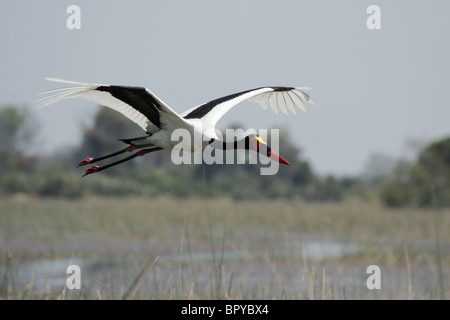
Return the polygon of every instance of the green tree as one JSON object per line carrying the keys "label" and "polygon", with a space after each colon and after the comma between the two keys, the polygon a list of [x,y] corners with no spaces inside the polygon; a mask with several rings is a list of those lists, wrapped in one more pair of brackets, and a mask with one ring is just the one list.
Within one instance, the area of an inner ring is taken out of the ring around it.
{"label": "green tree", "polygon": [[11,106],[7,106],[0,109],[0,150],[2,155],[9,154],[17,152],[18,139],[20,131],[22,127],[25,122],[25,113],[20,111],[15,107]]}
{"label": "green tree", "polygon": [[399,162],[391,178],[381,186],[380,193],[381,198],[386,205],[391,206],[418,205],[416,206],[431,206],[435,205],[442,206],[450,206],[450,138],[446,138],[431,143],[420,152],[417,162],[410,165],[404,162]]}
{"label": "green tree", "polygon": [[27,145],[31,143],[35,129],[31,130],[30,124],[29,115],[25,109],[21,110],[13,106],[8,106],[0,108],[0,172],[9,173],[13,171],[21,170],[27,172],[31,172],[35,170],[37,165],[37,158],[34,156],[23,155],[23,150]]}
{"label": "green tree", "polygon": [[423,186],[418,191],[422,193],[421,197],[419,199],[419,204],[427,206],[436,204],[437,205],[450,205],[450,138],[446,138],[432,143],[422,151],[417,162],[417,165],[413,166],[410,173],[411,179],[411,184],[414,186]]}

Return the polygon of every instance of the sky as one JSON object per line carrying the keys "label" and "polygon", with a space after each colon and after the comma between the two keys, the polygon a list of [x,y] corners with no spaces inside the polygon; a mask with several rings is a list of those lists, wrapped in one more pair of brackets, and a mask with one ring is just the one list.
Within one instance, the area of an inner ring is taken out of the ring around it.
{"label": "sky", "polygon": [[[384,154],[394,157],[412,157],[416,152],[411,146],[450,136],[450,106],[447,98],[450,68],[449,21],[450,1],[399,0],[395,1],[318,0],[298,1],[237,0],[219,1],[203,0],[137,1],[46,1],[16,0],[2,2],[0,6],[0,106],[12,105],[31,108],[38,98],[35,94],[61,86],[44,79],[50,77],[106,84],[143,86],[148,88],[176,111],[180,112],[213,99],[237,92],[262,86],[310,86],[314,88],[310,93],[316,104],[297,116],[276,115],[249,101],[233,109],[217,124],[221,130],[239,122],[245,129],[286,128],[293,142],[301,148],[303,157],[310,162],[315,171],[322,174],[353,175],[361,173],[373,154]],[[80,99],[57,103],[32,114],[38,124],[33,148],[40,153],[46,153],[76,146],[81,140],[83,127],[90,126],[99,106]],[[80,7],[80,29],[69,29],[66,22],[73,14],[66,11],[71,4]],[[380,29],[369,29],[366,22],[374,17],[366,9],[371,5],[378,5]],[[125,138],[115,136],[112,131],[111,139]]]}

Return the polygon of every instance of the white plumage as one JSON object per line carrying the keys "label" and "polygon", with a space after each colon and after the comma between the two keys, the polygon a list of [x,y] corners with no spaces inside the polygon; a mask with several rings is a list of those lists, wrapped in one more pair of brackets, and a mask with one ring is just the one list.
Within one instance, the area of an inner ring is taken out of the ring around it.
{"label": "white plumage", "polygon": [[[172,109],[148,89],[141,87],[116,86],[73,81],[51,78],[46,80],[73,85],[69,87],[50,90],[40,94],[45,96],[38,101],[38,109],[66,99],[82,98],[110,108],[120,113],[138,125],[148,134],[144,137],[122,140],[134,147],[126,150],[130,152],[134,148],[149,148],[147,152],[163,149],[172,149],[176,145],[180,146],[178,141],[171,141],[171,135],[174,130],[182,128],[187,130],[192,134],[200,134],[204,137],[202,145],[191,145],[190,150],[195,151],[206,146],[213,141],[219,139],[215,131],[216,124],[224,115],[234,107],[244,101],[252,101],[258,103],[264,109],[270,108],[276,115],[280,111],[285,114],[297,114],[297,108],[304,112],[306,111],[304,101],[315,104],[305,90],[312,89],[307,87],[262,87],[233,94],[207,102],[179,114]],[[109,156],[96,159],[86,163],[86,160],[80,164],[92,163]],[[100,171],[103,167],[97,167],[98,170],[93,172]],[[184,150],[188,150],[187,146],[183,146]]]}

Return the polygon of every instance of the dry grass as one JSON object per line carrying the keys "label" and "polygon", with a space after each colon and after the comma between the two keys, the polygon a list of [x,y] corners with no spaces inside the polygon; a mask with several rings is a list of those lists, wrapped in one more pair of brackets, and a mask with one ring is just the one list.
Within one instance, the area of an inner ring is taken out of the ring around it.
{"label": "dry grass", "polygon": [[[320,299],[445,298],[449,266],[450,210],[387,209],[377,204],[354,201],[327,204],[277,200],[235,202],[229,199],[123,198],[89,198],[78,200],[37,199],[18,196],[0,201],[0,253],[2,258],[0,294],[14,298],[135,298],[190,299],[207,298]],[[21,282],[19,272],[21,266],[43,259],[58,261],[72,257],[84,261],[86,273],[96,274],[85,289],[68,295],[64,289],[38,286],[39,275],[30,274],[27,283]],[[357,249],[348,254],[319,258],[305,255],[305,246],[311,241],[325,241],[357,244]],[[365,287],[365,266],[377,264],[386,270],[383,284],[388,289],[370,293]],[[391,286],[390,282],[399,280],[398,286]]]}

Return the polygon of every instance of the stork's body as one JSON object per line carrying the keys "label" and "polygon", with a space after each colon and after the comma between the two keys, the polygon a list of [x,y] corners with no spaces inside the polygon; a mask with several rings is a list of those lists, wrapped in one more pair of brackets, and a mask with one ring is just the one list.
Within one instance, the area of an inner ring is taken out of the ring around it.
{"label": "stork's body", "polygon": [[[85,175],[103,170],[117,164],[145,154],[163,149],[174,150],[180,149],[195,152],[213,143],[215,147],[224,149],[230,146],[235,149],[237,144],[222,142],[216,133],[216,123],[232,108],[242,102],[248,100],[257,102],[266,110],[270,104],[271,108],[277,115],[280,109],[284,114],[297,114],[296,107],[305,112],[304,101],[314,104],[309,95],[303,91],[309,88],[283,87],[265,87],[244,91],[213,100],[190,109],[181,114],[177,113],[168,106],[148,89],[141,87],[132,87],[84,83],[51,78],[47,80],[77,85],[75,86],[47,91],[47,96],[40,100],[40,108],[65,99],[76,98],[83,98],[103,105],[119,112],[141,127],[147,134],[141,137],[121,140],[130,146],[110,155],[98,158],[88,158],[80,162],[78,166],[89,164],[126,152],[142,149],[129,157],[102,167],[96,166],[86,170]],[[244,138],[244,148],[260,152],[260,145],[266,145],[262,139],[255,135],[250,135]],[[172,133],[177,129],[185,129],[192,137],[199,136],[203,139],[192,139],[180,141],[172,141]],[[266,156],[281,163],[290,164],[267,146],[264,150]]]}
{"label": "stork's body", "polygon": [[197,141],[184,140],[180,142],[171,140],[171,137],[173,130],[163,128],[153,133],[148,134],[148,136],[137,139],[127,140],[127,142],[135,146],[146,146],[151,145],[158,146],[164,149],[172,150],[176,151],[181,150],[189,150],[192,152],[198,151],[210,144],[209,141],[219,139],[215,131],[215,129],[199,119],[186,119],[185,125],[177,128],[178,129],[185,129],[191,137],[199,136],[203,138]]}

